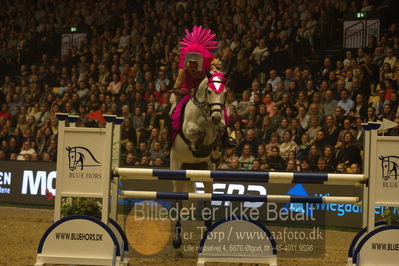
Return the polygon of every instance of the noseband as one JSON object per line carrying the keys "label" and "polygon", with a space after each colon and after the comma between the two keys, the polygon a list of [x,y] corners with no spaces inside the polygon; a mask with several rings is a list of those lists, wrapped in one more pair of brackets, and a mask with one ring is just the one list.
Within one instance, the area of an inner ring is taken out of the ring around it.
{"label": "noseband", "polygon": [[[216,83],[223,84],[224,86],[224,82],[223,81],[213,80],[209,80],[208,78],[208,82],[207,85],[208,85],[207,89],[204,90],[204,101],[199,101],[195,93],[191,99],[196,106],[203,110],[211,115],[215,112],[222,112],[222,108],[224,104],[218,103],[209,103],[208,100],[208,93],[207,93],[209,85],[214,86],[213,84]],[[218,106],[218,108],[211,108],[214,106]]]}

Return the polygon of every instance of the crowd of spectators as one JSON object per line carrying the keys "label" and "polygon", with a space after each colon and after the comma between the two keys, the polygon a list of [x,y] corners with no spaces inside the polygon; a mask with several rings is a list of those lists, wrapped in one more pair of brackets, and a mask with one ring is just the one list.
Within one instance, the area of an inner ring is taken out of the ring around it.
{"label": "crowd of spectators", "polygon": [[[237,145],[226,150],[221,168],[229,169],[309,171],[360,172],[363,131],[360,123],[385,118],[399,122],[398,96],[399,70],[399,38],[397,25],[392,24],[382,36],[370,36],[367,47],[344,51],[341,58],[323,58],[317,71],[306,66],[307,58],[313,53],[328,47],[328,41],[342,35],[342,19],[346,12],[378,10],[379,6],[370,1],[317,0],[251,1],[242,0],[212,1],[126,1],[95,1],[15,0],[2,5],[0,28],[0,76],[2,80],[0,94],[0,160],[56,161],[57,149],[57,126],[56,111],[80,115],[81,119],[77,126],[97,127],[101,124],[86,115],[100,109],[102,113],[116,114],[125,118],[122,129],[123,165],[167,167],[168,159],[166,122],[168,123],[170,108],[170,92],[178,72],[178,43],[184,35],[184,30],[195,25],[201,25],[215,32],[219,43],[214,57],[222,59],[224,71],[229,74],[227,108],[232,124],[231,137]],[[80,33],[86,33],[86,38],[80,47],[74,46],[61,56],[61,35],[68,32],[72,26]],[[395,128],[383,133],[397,135],[399,129]]]}

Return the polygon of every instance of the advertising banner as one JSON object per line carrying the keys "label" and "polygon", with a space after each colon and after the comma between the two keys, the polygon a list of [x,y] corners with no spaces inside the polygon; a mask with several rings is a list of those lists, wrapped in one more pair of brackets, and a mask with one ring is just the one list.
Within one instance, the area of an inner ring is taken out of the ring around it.
{"label": "advertising banner", "polygon": [[0,203],[15,203],[22,204],[45,205],[53,206],[54,202],[56,178],[55,163],[35,162],[13,161],[15,162],[7,161],[0,161]]}
{"label": "advertising banner", "polygon": [[[53,206],[56,189],[56,181],[55,163],[7,161],[0,161],[0,203],[9,203]],[[305,184],[293,184],[225,183],[213,183],[213,193],[230,194],[255,194],[260,195],[273,194],[307,196],[347,196],[362,197],[361,189],[353,186],[319,185]],[[325,212],[326,225],[337,226],[353,227],[356,228],[361,227],[362,210],[361,206],[352,204],[315,204],[316,211]],[[120,184],[120,189],[129,190],[147,190],[168,192],[173,190],[172,181],[162,181],[126,180]],[[243,207],[250,208],[255,207],[260,209],[260,214],[266,203],[248,202],[244,202]],[[234,207],[236,203],[213,201],[210,206],[217,207]],[[197,182],[193,184],[193,189],[199,192],[205,187],[205,183]],[[304,204],[300,203],[285,204],[287,208],[296,209]],[[133,204],[139,200],[120,200],[120,204]],[[382,214],[384,207],[376,207],[375,211],[376,215]]]}

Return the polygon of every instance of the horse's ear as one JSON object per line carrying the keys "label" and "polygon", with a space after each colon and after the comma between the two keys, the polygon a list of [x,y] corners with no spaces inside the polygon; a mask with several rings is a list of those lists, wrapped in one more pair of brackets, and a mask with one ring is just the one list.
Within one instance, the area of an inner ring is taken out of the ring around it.
{"label": "horse's ear", "polygon": [[379,159],[382,160],[385,158],[383,156],[379,156]]}
{"label": "horse's ear", "polygon": [[71,149],[68,145],[66,148],[67,152],[68,151]]}

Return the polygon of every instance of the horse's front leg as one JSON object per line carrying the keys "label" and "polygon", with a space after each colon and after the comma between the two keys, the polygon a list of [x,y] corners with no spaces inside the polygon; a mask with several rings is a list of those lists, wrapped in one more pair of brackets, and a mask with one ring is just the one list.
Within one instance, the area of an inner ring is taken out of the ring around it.
{"label": "horse's front leg", "polygon": [[186,137],[191,143],[190,145],[192,150],[197,150],[198,142],[201,132],[200,128],[198,124],[193,122],[188,122],[187,124],[183,129],[184,134]]}
{"label": "horse's front leg", "polygon": [[224,134],[226,130],[226,126],[224,122],[222,121],[221,121],[217,124],[216,125],[216,129],[218,136],[222,136]]}

